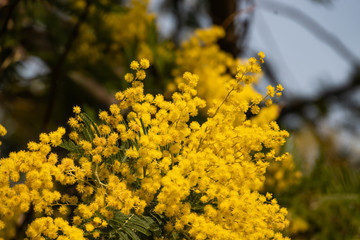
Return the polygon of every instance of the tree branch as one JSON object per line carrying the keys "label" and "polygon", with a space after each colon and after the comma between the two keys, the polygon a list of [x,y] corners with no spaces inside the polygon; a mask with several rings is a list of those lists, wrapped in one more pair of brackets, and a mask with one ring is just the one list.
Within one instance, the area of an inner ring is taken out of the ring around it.
{"label": "tree branch", "polygon": [[223,22],[222,25],[225,30],[233,23],[236,17],[242,14],[247,13],[253,12],[255,9],[255,5],[252,5],[248,7],[247,8],[238,10],[239,11],[234,12],[227,17]]}
{"label": "tree branch", "polygon": [[283,106],[281,110],[280,117],[278,118],[282,119],[285,115],[292,113],[298,113],[298,114],[303,112],[307,106],[314,105],[324,105],[329,98],[332,97],[340,97],[352,90],[356,87],[360,86],[360,67],[358,67],[354,70],[356,71],[354,75],[350,81],[342,86],[327,90],[320,94],[317,98],[313,99],[303,99],[295,100]]}
{"label": "tree branch", "polygon": [[[231,18],[236,16],[236,1],[234,0],[218,1],[220,0],[209,0],[209,10],[210,16],[213,22],[213,24],[221,26],[226,22],[226,34],[225,38],[219,40],[219,44],[222,50],[226,51],[236,57],[241,50],[237,47],[237,37],[235,31],[235,26],[233,21],[230,22]],[[229,17],[230,20],[226,21]]]}
{"label": "tree branch", "polygon": [[42,129],[45,130],[50,120],[55,103],[58,82],[61,71],[66,58],[70,51],[74,41],[77,37],[79,32],[80,27],[82,24],[86,19],[89,12],[89,9],[91,5],[91,1],[87,0],[85,8],[82,14],[79,18],[72,31],[66,43],[64,50],[60,56],[56,64],[53,66],[51,76],[51,86],[49,99],[49,103],[45,113]]}
{"label": "tree branch", "polygon": [[270,1],[259,1],[262,3],[257,6],[265,8],[267,10],[276,11],[286,17],[292,20],[302,26],[320,40],[326,44],[330,47],[342,57],[353,65],[360,65],[360,60],[357,56],[353,54],[351,50],[347,48],[343,42],[335,35],[331,33],[324,28],[315,20],[300,10],[293,7],[289,5],[272,0]]}
{"label": "tree branch", "polygon": [[112,104],[117,102],[117,101],[113,95],[109,94],[107,90],[93,79],[89,77],[87,77],[78,72],[70,72],[68,75],[72,80],[86,90],[98,101],[104,104],[109,106]]}

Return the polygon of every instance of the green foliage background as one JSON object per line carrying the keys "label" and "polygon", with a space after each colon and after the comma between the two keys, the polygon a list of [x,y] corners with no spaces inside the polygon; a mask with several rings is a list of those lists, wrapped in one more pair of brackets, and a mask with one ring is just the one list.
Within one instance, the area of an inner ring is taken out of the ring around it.
{"label": "green foliage background", "polygon": [[[129,62],[140,57],[141,45],[146,45],[152,54],[152,63],[145,86],[152,93],[164,92],[174,66],[174,52],[177,47],[171,40],[159,40],[156,22],[144,20],[146,31],[142,37],[136,36],[119,44],[112,34],[113,29],[104,27],[104,16],[111,14],[123,15],[132,10],[129,4],[113,0],[105,1],[82,1],[82,7],[76,6],[77,1],[47,1],[13,0],[0,3],[0,93],[1,121],[8,127],[9,133],[5,139],[1,154],[6,155],[11,151],[24,149],[28,141],[36,139],[40,132],[51,130],[65,123],[71,114],[72,106],[81,105],[91,117],[97,114],[98,109],[104,109],[112,100],[112,93],[128,87],[121,77],[128,71]],[[302,172],[302,176],[297,182],[289,184],[286,189],[279,191],[275,186],[269,186],[263,192],[272,191],[280,204],[288,208],[291,223],[287,234],[294,239],[360,239],[360,233],[360,175],[359,171],[345,159],[332,153],[333,145],[314,136],[318,155],[309,163],[305,153],[309,148],[295,144],[297,138],[307,138],[295,132],[285,148],[293,154],[297,170]],[[41,60],[44,71],[27,78],[20,71],[31,57]],[[82,31],[85,24],[95,37],[90,43],[89,53],[96,52],[95,58],[80,49],[86,39]],[[150,227],[140,230],[146,236],[149,232]],[[118,220],[123,221],[123,216],[118,215]],[[117,44],[116,51],[110,47]],[[120,231],[113,234],[124,235]],[[304,124],[303,129],[311,128]],[[143,221],[143,219],[134,219],[134,221]]]}

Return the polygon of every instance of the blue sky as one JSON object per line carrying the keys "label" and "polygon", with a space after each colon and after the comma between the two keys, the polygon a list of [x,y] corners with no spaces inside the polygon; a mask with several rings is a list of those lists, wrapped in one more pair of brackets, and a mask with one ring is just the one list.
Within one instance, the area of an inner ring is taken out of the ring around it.
{"label": "blue sky", "polygon": [[[322,42],[305,28],[288,17],[284,17],[284,14],[273,5],[272,10],[266,10],[261,6],[265,3],[280,2],[300,10],[313,19],[328,32],[334,35],[349,49],[360,59],[360,13],[360,0],[332,0],[332,4],[319,4],[309,0],[255,0],[256,6],[248,44],[250,48],[249,55],[254,54],[254,51],[264,51],[267,56],[266,60],[272,65],[281,82],[285,87],[286,92],[293,96],[315,96],[326,87],[335,87],[344,83],[349,75],[351,70],[351,66],[349,62],[341,56],[330,47]],[[175,17],[169,12],[158,13],[158,22],[162,33],[166,36],[175,30]],[[152,9],[156,11],[157,6],[164,0],[152,0]],[[211,20],[203,15],[203,25],[207,26],[211,25]],[[191,8],[195,1],[191,0],[185,0],[185,4]]]}
{"label": "blue sky", "polygon": [[[349,62],[339,55],[331,48],[319,40],[311,33],[307,29],[288,18],[283,16],[275,7],[273,12],[257,6],[249,42],[249,46],[254,50],[261,50],[265,52],[268,60],[276,66],[276,70],[282,83],[290,94],[310,96],[315,95],[325,86],[335,86],[344,83],[349,75],[351,68]],[[277,1],[295,7],[308,15],[319,23],[326,30],[336,36],[360,59],[360,0],[334,0],[331,5],[323,5],[314,3],[308,0],[279,0]],[[258,0],[256,5],[261,6],[262,2],[268,0]]]}

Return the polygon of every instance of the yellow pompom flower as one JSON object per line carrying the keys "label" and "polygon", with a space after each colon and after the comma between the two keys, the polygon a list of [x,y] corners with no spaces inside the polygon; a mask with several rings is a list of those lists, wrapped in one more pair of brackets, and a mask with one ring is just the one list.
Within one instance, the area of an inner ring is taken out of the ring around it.
{"label": "yellow pompom flower", "polygon": [[276,88],[276,90],[282,92],[284,89],[281,84],[278,84]]}
{"label": "yellow pompom flower", "polygon": [[0,123],[0,136],[3,136],[7,134],[7,132],[6,128],[2,125]]}
{"label": "yellow pompom flower", "polygon": [[130,83],[131,82],[134,80],[134,75],[130,73],[125,74],[125,78],[124,76],[125,81]]}
{"label": "yellow pompom flower", "polygon": [[261,59],[265,58],[265,56],[264,52],[260,51],[258,54],[258,55]]}
{"label": "yellow pompom flower", "polygon": [[138,70],[136,73],[136,79],[139,80],[144,80],[146,78],[146,74],[144,70]]}
{"label": "yellow pompom flower", "polygon": [[148,69],[150,67],[150,63],[148,59],[144,59],[144,58],[140,60],[140,64],[141,68],[146,69]]}
{"label": "yellow pompom flower", "polygon": [[132,61],[130,65],[130,68],[133,70],[138,70],[140,66],[139,64],[140,63],[136,61]]}
{"label": "yellow pompom flower", "polygon": [[275,93],[275,88],[274,87],[269,85],[267,88],[267,95],[271,97],[274,97]]}
{"label": "yellow pompom flower", "polygon": [[82,109],[78,106],[74,106],[73,109],[73,113],[78,114],[80,114],[81,110]]}

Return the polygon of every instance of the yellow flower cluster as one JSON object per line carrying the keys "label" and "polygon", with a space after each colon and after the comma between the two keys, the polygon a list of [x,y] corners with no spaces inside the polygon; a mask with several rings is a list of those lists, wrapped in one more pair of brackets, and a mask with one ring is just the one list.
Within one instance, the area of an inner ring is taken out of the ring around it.
{"label": "yellow flower cluster", "polygon": [[[8,158],[1,159],[0,164],[0,198],[2,203],[0,207],[0,225],[2,229],[6,226],[3,224],[14,216],[28,211],[31,204],[35,212],[49,215],[53,215],[53,204],[57,203],[61,198],[61,193],[54,189],[54,178],[58,179],[65,178],[60,169],[55,165],[58,161],[58,157],[55,153],[51,153],[52,147],[58,147],[62,142],[62,137],[65,133],[64,127],[48,134],[41,133],[39,143],[29,142],[28,147],[29,151],[22,151],[15,153],[11,153]],[[73,179],[64,179],[69,183],[73,183]],[[25,180],[21,179],[21,175],[26,175]]]}
{"label": "yellow flower cluster", "polygon": [[[190,71],[198,75],[202,80],[197,87],[198,96],[206,100],[208,106],[217,105],[216,99],[223,99],[229,93],[229,81],[232,85],[236,85],[239,78],[246,84],[238,87],[244,88],[236,94],[240,105],[246,108],[247,102],[252,102],[250,109],[251,113],[256,114],[256,122],[266,124],[277,119],[279,111],[277,106],[272,104],[271,97],[280,97],[283,89],[280,84],[276,89],[269,85],[267,94],[265,98],[255,90],[252,83],[257,83],[262,74],[261,69],[256,62],[256,58],[251,58],[247,61],[235,59],[229,54],[221,50],[217,42],[220,38],[224,37],[225,33],[224,29],[218,26],[214,26],[208,29],[198,29],[192,37],[183,43],[181,48],[176,53],[176,63],[177,67],[173,72],[176,84],[182,82],[181,74],[185,71]],[[263,63],[264,53],[260,52],[258,56],[258,63]],[[168,86],[168,91],[172,92],[177,89],[172,82]],[[266,107],[261,108],[257,105],[264,100]],[[237,75],[234,80],[233,75]],[[262,110],[266,113],[261,114]]]}
{"label": "yellow flower cluster", "polygon": [[[149,13],[147,9],[148,5],[148,0],[132,0],[127,5],[121,6],[117,6],[111,1],[102,0],[100,4],[108,7],[102,8],[96,8],[95,4],[90,7],[89,20],[81,25],[78,38],[77,37],[78,47],[71,52],[70,57],[71,61],[80,61],[86,58],[86,62],[95,63],[102,59],[106,50],[108,58],[106,58],[108,64],[115,67],[124,62],[123,55],[123,51],[135,42],[137,42],[136,55],[139,58],[146,58],[153,60],[153,53],[147,41],[151,25],[154,24],[154,14]],[[73,3],[75,9],[83,11],[86,4],[86,0],[78,0]],[[102,34],[106,34],[107,42],[101,42]],[[101,21],[101,29],[96,29],[96,25]],[[105,11],[110,7],[116,9],[112,11]],[[96,23],[91,19],[96,19]]]}
{"label": "yellow flower cluster", "polygon": [[[171,219],[168,227],[169,231],[184,231],[195,239],[254,239],[280,237],[274,230],[284,228],[287,224],[285,218],[286,210],[279,208],[275,199],[270,201],[256,191],[263,186],[264,174],[268,165],[268,160],[275,157],[275,150],[284,143],[284,138],[288,135],[286,131],[281,131],[275,122],[260,126],[246,119],[246,113],[250,108],[253,113],[254,107],[271,95],[270,93],[250,104],[239,97],[244,88],[244,84],[250,84],[253,79],[249,73],[258,73],[261,69],[258,63],[262,61],[263,54],[259,53],[259,59],[251,58],[247,64],[239,66],[235,79],[232,79],[224,85],[228,92],[223,99],[214,99],[214,103],[208,110],[208,120],[200,126],[193,123],[194,129],[190,129],[191,133],[182,143],[180,154],[175,157],[175,164],[162,180],[163,187],[158,196],[158,204],[154,210],[163,213]],[[263,154],[264,149],[270,150],[271,154]],[[186,83],[186,77],[182,78]],[[181,82],[178,89],[181,89]]]}
{"label": "yellow flower cluster", "polygon": [[[41,217],[43,218],[38,218],[31,223],[26,231],[26,235],[31,239],[39,239],[39,233],[48,238],[51,239],[65,240],[70,239],[85,240],[82,230],[72,226],[70,226],[68,222],[61,218],[56,218],[54,219],[50,217]],[[62,232],[61,236],[57,235],[60,230]],[[46,238],[41,238],[44,239]]]}
{"label": "yellow flower cluster", "polygon": [[149,27],[154,20],[154,14],[149,14],[147,9],[148,5],[148,0],[132,0],[130,3],[131,6],[126,14],[122,15],[115,13],[107,15],[104,19],[105,23],[105,27],[111,31],[112,37],[114,41],[111,47],[112,50],[116,50],[136,41],[139,41],[139,48],[138,57],[146,57],[152,59],[152,53],[148,46],[146,42],[148,35]]}
{"label": "yellow flower cluster", "polygon": [[[25,232],[30,239],[37,239],[41,236],[53,239],[74,239],[97,238],[113,227],[113,220],[118,212],[125,214],[148,215],[152,212],[163,216],[166,221],[164,239],[170,239],[174,234],[182,238],[195,239],[284,239],[280,232],[287,226],[286,209],[280,207],[270,194],[262,195],[258,192],[264,184],[266,170],[271,159],[282,160],[285,156],[277,156],[277,149],[284,143],[288,133],[279,129],[275,122],[263,122],[259,124],[246,117],[249,111],[256,115],[260,105],[283,90],[280,85],[276,89],[269,87],[266,96],[257,95],[245,98],[241,95],[255,79],[254,74],[260,73],[264,55],[260,52],[258,58],[250,58],[248,62],[235,68],[234,78],[225,77],[226,94],[219,95],[209,104],[207,120],[203,123],[193,121],[200,108],[205,108],[208,103],[197,96],[198,76],[189,72],[184,73],[171,100],[165,100],[163,95],[145,94],[142,81],[146,76],[145,70],[151,65],[147,59],[132,62],[130,66],[134,73],[125,74],[125,80],[131,84],[130,88],[115,94],[119,103],[111,105],[108,111],[101,111],[99,115],[100,123],[94,123],[77,105],[73,110],[75,116],[68,121],[72,130],[69,135],[71,140],[63,142],[64,128],[48,134],[40,134],[40,143],[30,142],[28,146],[29,150],[11,154],[0,162],[0,217],[4,228],[5,219],[14,215],[15,211],[27,212],[31,204],[36,212],[48,215],[34,220]],[[59,145],[69,150],[68,156],[61,158],[51,150]],[[20,173],[26,176],[24,182],[20,181]],[[56,184],[65,186],[57,189]],[[72,223],[66,220],[70,215]],[[56,218],[59,213],[63,218]]]}
{"label": "yellow flower cluster", "polygon": [[[0,135],[1,137],[7,134],[7,131],[4,126],[0,124]],[[0,140],[0,145],[1,147],[2,143]]]}
{"label": "yellow flower cluster", "polygon": [[266,177],[265,188],[277,193],[279,193],[289,189],[289,187],[296,185],[299,181],[302,175],[300,171],[296,169],[294,162],[291,155],[285,157],[280,161],[272,162],[267,170]]}
{"label": "yellow flower cluster", "polygon": [[[187,41],[183,42],[181,48],[176,51],[176,64],[177,68],[172,72],[174,73],[176,85],[183,81],[182,76],[183,72],[190,71],[199,76],[202,80],[197,87],[198,95],[203,98],[208,102],[212,101],[214,96],[224,95],[226,90],[221,87],[232,79],[232,75],[236,74],[236,67],[239,63],[229,54],[221,51],[218,44],[216,44],[217,40],[225,35],[224,30],[220,27],[213,27],[209,29],[202,29],[196,30],[194,35]],[[168,88],[172,90],[176,88],[171,82]],[[226,74],[229,70],[230,74]]]}

